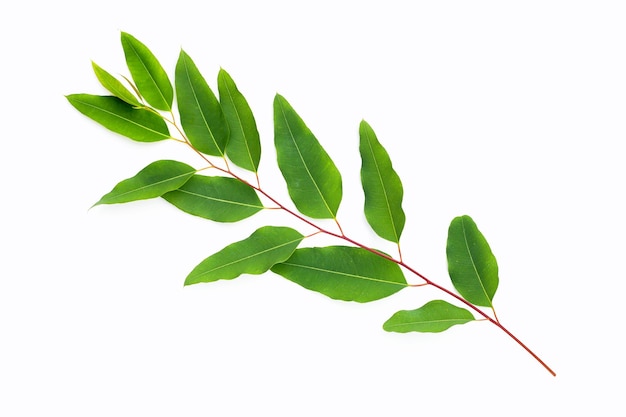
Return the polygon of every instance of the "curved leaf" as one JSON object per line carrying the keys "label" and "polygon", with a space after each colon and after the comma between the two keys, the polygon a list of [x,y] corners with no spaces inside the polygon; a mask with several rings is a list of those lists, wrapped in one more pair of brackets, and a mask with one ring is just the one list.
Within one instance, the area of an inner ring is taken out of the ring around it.
{"label": "curved leaf", "polygon": [[257,172],[260,160],[261,150],[260,140],[255,119],[246,99],[240,92],[230,75],[224,70],[220,69],[218,76],[218,86],[220,101],[224,115],[229,127],[230,135],[226,148],[226,152],[230,160],[237,165],[250,171]]}
{"label": "curved leaf", "polygon": [[289,195],[299,211],[312,218],[335,218],[342,196],[342,185],[340,173],[331,159],[316,138],[296,112],[284,98],[277,94],[274,101],[274,118],[275,144],[277,155],[278,165],[287,184]]}
{"label": "curved leaf", "polygon": [[181,186],[192,177],[196,170],[192,167],[181,162],[170,160],[162,160],[151,163],[134,176],[122,181],[115,186],[112,191],[103,196],[95,205],[124,203],[139,200],[159,197],[168,192],[176,189]]}
{"label": "curved leaf", "polygon": [[195,175],[182,186],[174,191],[164,194],[163,198],[183,211],[193,215],[220,222],[235,222],[251,216],[264,208],[257,194],[252,188],[233,178],[214,176]]}
{"label": "curved leaf", "polygon": [[152,106],[160,110],[170,111],[172,109],[173,97],[173,90],[172,85],[167,74],[155,56],[144,44],[128,33],[121,32],[121,41],[127,65],[133,79],[139,91],[148,103]]}
{"label": "curved leaf", "polygon": [[373,130],[368,123],[363,120],[359,126],[360,144],[359,148],[362,160],[361,175],[361,180],[365,196],[365,204],[364,211],[368,222],[374,231],[381,237],[390,241],[398,243],[405,223],[405,215],[402,209],[403,187],[399,177],[393,168],[389,155],[379,142]]}
{"label": "curved leaf", "polygon": [[296,230],[286,227],[275,227],[267,226],[258,229],[246,239],[232,244],[207,258],[192,270],[185,280],[185,285],[189,285],[202,282],[211,282],[222,279],[232,279],[243,274],[262,274],[269,270],[272,266],[289,258],[304,237]]}
{"label": "curved leaf", "polygon": [[94,62],[91,63],[96,76],[104,88],[105,88],[115,96],[135,107],[141,107],[142,105],[136,97],[117,79],[99,66]]}
{"label": "curved leaf", "polygon": [[475,320],[474,316],[467,310],[453,305],[443,300],[434,300],[415,310],[403,310],[397,312],[383,324],[383,329],[389,332],[397,332],[401,333],[412,332],[441,332],[453,326],[466,323]]}
{"label": "curved leaf", "polygon": [[297,249],[289,259],[272,267],[272,271],[310,290],[319,292],[331,298],[348,301],[365,302],[377,300],[396,293],[407,286],[403,273],[397,264],[362,248],[342,246],[330,246]]}
{"label": "curved leaf", "polygon": [[131,139],[142,142],[152,142],[164,140],[170,138],[170,134],[167,126],[164,120],[158,115],[148,110],[135,108],[131,105],[116,97],[110,96],[99,96],[87,94],[73,94],[66,96],[68,100],[78,111],[112,131],[125,136]]}
{"label": "curved leaf", "polygon": [[182,126],[190,141],[197,150],[206,154],[217,156],[223,156],[229,137],[229,130],[219,102],[194,63],[188,54],[181,50],[175,71],[175,81],[178,107]]}
{"label": "curved leaf", "polygon": [[497,262],[486,240],[470,216],[465,215],[454,218],[449,227],[446,251],[449,275],[455,288],[467,301],[479,306],[492,307],[492,300],[495,294],[499,282]]}

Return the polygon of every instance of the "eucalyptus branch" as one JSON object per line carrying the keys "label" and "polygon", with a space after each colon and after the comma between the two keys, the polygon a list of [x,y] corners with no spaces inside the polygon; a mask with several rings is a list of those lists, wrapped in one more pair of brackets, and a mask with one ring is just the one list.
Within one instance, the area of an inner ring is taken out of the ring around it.
{"label": "eucalyptus branch", "polygon": [[[392,332],[438,332],[473,321],[487,321],[496,326],[524,349],[554,376],[554,371],[500,322],[492,303],[499,283],[498,265],[487,241],[470,216],[462,215],[451,220],[446,246],[448,272],[454,291],[426,277],[403,260],[400,241],[405,221],[402,183],[391,162],[391,158],[368,123],[362,120],[359,126],[359,151],[361,158],[361,186],[365,196],[364,215],[370,228],[382,239],[397,244],[397,258],[353,239],[345,233],[337,217],[337,212],[342,199],[342,178],[334,162],[302,119],[283,96],[277,94],[274,99],[274,142],[277,163],[287,187],[293,208],[279,201],[261,186],[258,169],[261,158],[261,143],[254,116],[246,100],[228,73],[220,68],[217,79],[219,98],[215,95],[189,55],[181,49],[175,70],[174,85],[157,59],[145,45],[128,33],[121,33],[121,40],[130,77],[122,76],[131,86],[131,92],[117,79],[93,62],[94,73],[110,95],[73,94],[66,96],[75,109],[114,132],[140,142],[155,142],[170,139],[186,145],[208,165],[199,169],[175,160],[155,161],[116,185],[94,205],[115,204],[160,197],[184,212],[216,222],[237,222],[266,209],[279,209],[315,230],[305,236],[291,227],[265,226],[257,229],[247,238],[230,244],[201,261],[186,277],[185,285],[233,279],[246,274],[261,274],[271,271],[305,288],[338,300],[366,303],[388,297],[408,287],[430,286],[439,290],[460,306],[441,300],[433,300],[413,310],[396,312],[383,325],[384,330]],[[302,240],[319,234],[336,238],[345,245],[320,247],[300,247]],[[231,168],[232,164],[253,174],[257,184],[249,182]],[[317,224],[316,219],[333,220],[339,231],[331,231]],[[405,271],[424,281],[416,284],[407,283]],[[223,166],[212,161],[212,157],[222,158]],[[173,112],[175,98],[179,117]],[[263,205],[261,197],[275,206]],[[209,169],[217,170],[219,175],[210,175]],[[170,127],[181,137],[171,136]],[[493,318],[482,309],[491,309]]]}

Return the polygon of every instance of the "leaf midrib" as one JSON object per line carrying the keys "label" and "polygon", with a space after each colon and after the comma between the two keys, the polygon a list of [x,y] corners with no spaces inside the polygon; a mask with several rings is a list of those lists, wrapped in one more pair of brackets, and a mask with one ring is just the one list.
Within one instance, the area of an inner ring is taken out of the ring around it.
{"label": "leaf midrib", "polygon": [[308,265],[299,264],[287,262],[283,262],[282,265],[284,265],[317,271],[325,273],[334,274],[362,280],[380,283],[389,284],[393,284],[405,287],[409,285],[406,283],[398,282],[394,281],[390,281],[359,275],[352,274],[340,271],[331,270],[317,267],[313,267]]}

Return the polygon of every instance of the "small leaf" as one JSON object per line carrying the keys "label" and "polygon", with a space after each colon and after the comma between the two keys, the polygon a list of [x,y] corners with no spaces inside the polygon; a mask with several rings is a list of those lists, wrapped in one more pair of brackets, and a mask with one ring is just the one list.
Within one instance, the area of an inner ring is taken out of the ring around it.
{"label": "small leaf", "polygon": [[267,226],[258,229],[246,239],[232,244],[207,258],[194,268],[185,281],[185,285],[189,285],[202,282],[211,282],[222,279],[232,279],[244,274],[261,274],[267,272],[272,266],[289,258],[304,237],[297,231],[287,227],[275,227]]}
{"label": "small leaf", "polygon": [[91,63],[96,76],[102,85],[104,87],[115,96],[135,107],[142,107],[142,105],[136,97],[117,79],[99,66],[94,62]]}
{"label": "small leaf", "polygon": [[194,63],[187,53],[181,50],[175,72],[175,81],[178,107],[183,128],[193,146],[198,150],[206,154],[217,156],[223,156],[229,137],[229,130],[219,102]]}
{"label": "small leaf", "polygon": [[335,218],[342,196],[342,185],[340,173],[331,159],[313,134],[285,98],[277,94],[274,101],[274,118],[275,144],[277,155],[278,165],[287,184],[289,195],[299,211],[303,214],[313,218]]}
{"label": "small leaf", "polygon": [[260,140],[255,119],[246,99],[240,92],[233,80],[225,70],[221,69],[218,74],[218,86],[220,101],[224,115],[228,124],[230,133],[230,137],[226,148],[226,152],[230,160],[237,165],[250,171],[257,172],[260,160],[261,150]]}
{"label": "small leaf", "polygon": [[112,191],[103,196],[95,205],[124,203],[134,201],[159,197],[168,192],[177,189],[193,176],[196,170],[192,167],[181,162],[170,160],[160,160],[150,164],[143,169],[133,177],[122,181],[115,186]]}
{"label": "small leaf", "polygon": [[297,249],[289,259],[272,267],[272,271],[310,290],[319,292],[331,298],[348,301],[354,301],[363,303],[380,299],[395,293],[408,286],[399,265],[362,248],[342,246],[330,246]]}
{"label": "small leaf", "polygon": [[389,332],[397,332],[401,333],[414,332],[441,332],[455,325],[463,324],[475,320],[474,316],[467,310],[453,305],[443,300],[435,300],[430,302],[417,309],[408,311],[404,310],[396,312],[392,317],[383,324],[383,329]]}
{"label": "small leaf", "polygon": [[173,97],[173,90],[172,85],[167,74],[155,56],[144,44],[128,33],[121,32],[121,41],[127,65],[134,81],[140,93],[150,105],[160,110],[169,111],[172,109]]}
{"label": "small leaf", "polygon": [[85,94],[73,94],[66,96],[68,100],[78,111],[112,131],[125,136],[131,139],[142,142],[152,142],[164,140],[170,138],[169,130],[164,120],[158,115],[146,109],[138,109],[116,97],[110,96],[100,96]]}
{"label": "small leaf", "polygon": [[235,222],[251,216],[264,208],[257,194],[252,188],[233,178],[214,176],[195,175],[181,187],[162,196],[163,198],[183,211],[193,215],[220,222]]}
{"label": "small leaf", "polygon": [[486,240],[470,216],[465,215],[454,218],[449,227],[446,251],[449,275],[456,290],[469,302],[479,306],[492,307],[492,301],[499,283],[497,262]]}
{"label": "small leaf", "polygon": [[405,222],[405,215],[402,209],[403,187],[399,177],[393,168],[389,155],[379,142],[373,130],[368,123],[362,121],[359,128],[360,140],[360,152],[362,161],[361,174],[361,180],[365,196],[365,204],[364,211],[368,222],[374,231],[381,237],[398,244]]}

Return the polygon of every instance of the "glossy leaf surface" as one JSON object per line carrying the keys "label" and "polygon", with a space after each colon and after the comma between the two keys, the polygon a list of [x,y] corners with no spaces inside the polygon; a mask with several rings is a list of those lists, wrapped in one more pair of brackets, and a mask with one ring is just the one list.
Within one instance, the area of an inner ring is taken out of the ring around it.
{"label": "glossy leaf surface", "polygon": [[221,69],[218,74],[218,88],[221,106],[226,120],[229,127],[230,136],[226,148],[226,153],[230,160],[237,165],[250,171],[257,172],[260,160],[261,152],[260,138],[255,119],[247,101],[238,89],[232,78],[225,70]]}
{"label": "glossy leaf surface", "polygon": [[91,63],[96,76],[104,88],[105,88],[115,96],[129,104],[136,107],[141,107],[142,105],[139,101],[119,80],[103,69],[94,62]]}
{"label": "glossy leaf surface", "polygon": [[142,142],[152,142],[159,141],[170,138],[169,130],[164,120],[159,116],[148,110],[135,108],[131,105],[116,97],[110,96],[101,96],[85,94],[75,94],[66,96],[68,100],[78,111],[112,131],[125,136],[131,139]]}
{"label": "glossy leaf surface", "polygon": [[296,250],[288,260],[272,267],[272,271],[310,290],[319,292],[331,298],[348,301],[365,302],[377,300],[395,293],[408,286],[399,265],[361,248],[342,246],[330,246],[328,247],[303,248]]}
{"label": "glossy leaf surface", "polygon": [[272,266],[289,258],[302,240],[305,237],[295,230],[287,227],[277,227],[267,226],[259,229],[246,239],[232,244],[207,258],[194,268],[185,281],[185,285],[203,282],[211,282],[222,279],[232,279],[244,274],[261,274],[267,272]]}
{"label": "glossy leaf surface", "polygon": [[275,142],[278,164],[283,176],[286,181],[290,197],[300,212],[312,218],[335,218],[342,196],[342,186],[341,175],[333,162],[304,122],[287,101],[281,95],[276,95],[274,102],[274,122]]}
{"label": "glossy leaf surface", "polygon": [[214,176],[195,175],[182,186],[174,191],[164,194],[163,198],[183,211],[193,215],[220,222],[235,222],[251,216],[261,210],[263,206],[256,192],[248,186],[233,178]]}
{"label": "glossy leaf surface", "polygon": [[434,300],[417,309],[413,310],[403,310],[396,313],[388,320],[383,324],[383,329],[390,332],[397,332],[401,333],[414,332],[441,332],[453,326],[466,323],[475,320],[471,312],[467,310],[453,305],[445,301],[439,300]]}
{"label": "glossy leaf surface", "polygon": [[362,121],[359,128],[360,144],[359,149],[362,161],[361,174],[361,180],[365,196],[365,205],[364,210],[367,221],[375,232],[381,237],[390,241],[398,243],[405,223],[405,215],[402,207],[403,189],[401,181],[393,167],[388,153],[380,143],[368,122]]}
{"label": "glossy leaf surface", "polygon": [[181,50],[175,71],[175,80],[178,108],[182,126],[188,138],[195,148],[206,154],[217,156],[223,156],[229,137],[229,129],[218,100],[190,56]]}
{"label": "glossy leaf surface", "polygon": [[184,163],[171,160],[160,160],[150,164],[143,169],[134,176],[122,181],[115,186],[112,191],[103,196],[95,205],[123,203],[134,201],[159,197],[168,192],[176,189],[181,186],[194,175],[196,170],[192,167]]}
{"label": "glossy leaf surface", "polygon": [[475,305],[492,307],[492,301],[499,283],[497,262],[486,240],[471,217],[465,215],[454,218],[449,227],[446,251],[449,275],[455,288],[466,300]]}
{"label": "glossy leaf surface", "polygon": [[167,74],[157,59],[147,46],[128,33],[121,32],[121,41],[127,65],[133,80],[137,88],[145,100],[153,107],[160,110],[169,111],[172,109],[173,97],[173,87]]}

